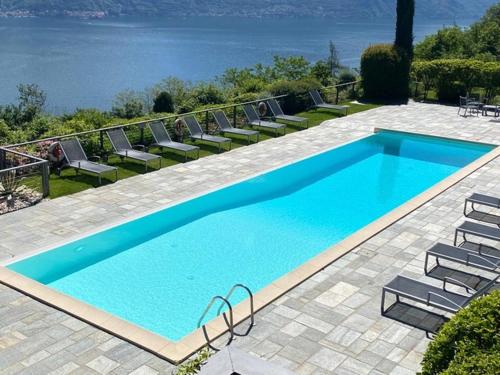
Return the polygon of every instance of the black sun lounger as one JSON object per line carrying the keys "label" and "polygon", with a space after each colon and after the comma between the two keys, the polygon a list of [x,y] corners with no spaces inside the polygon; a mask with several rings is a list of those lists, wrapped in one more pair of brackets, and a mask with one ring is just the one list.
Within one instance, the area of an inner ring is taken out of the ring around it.
{"label": "black sun lounger", "polygon": [[348,113],[349,106],[345,105],[339,105],[329,104],[324,101],[320,94],[318,90],[311,90],[309,93],[313,101],[314,105],[315,108],[328,109],[332,110],[336,110],[344,112],[344,115],[347,115]]}
{"label": "black sun lounger", "polygon": [[286,121],[300,124],[304,124],[307,129],[309,126],[309,120],[306,118],[297,116],[287,115],[284,112],[281,107],[279,103],[276,99],[268,99],[267,102],[272,113],[274,118],[278,120]]}
{"label": "black sun lounger", "polygon": [[[434,270],[441,265],[439,261],[444,260],[491,272],[500,272],[499,268],[500,266],[500,257],[497,257],[486,254],[481,254],[475,251],[460,247],[439,243],[438,243],[426,252],[425,265],[424,267],[426,275],[432,274],[433,270]],[[430,258],[435,258],[436,266],[429,270],[429,262]]]}
{"label": "black sun lounger", "polygon": [[[140,161],[145,163],[145,170],[147,171],[148,167],[148,163],[153,160],[159,160],[159,167],[161,168],[162,165],[161,156],[152,154],[142,151],[135,150],[132,146],[125,133],[123,128],[119,128],[106,131],[114,150],[114,154],[118,155],[121,159],[128,158]],[[134,147],[139,147],[145,150],[145,146],[141,145],[137,145]]]}
{"label": "black sun lounger", "polygon": [[259,143],[259,132],[254,130],[250,130],[237,128],[232,125],[229,120],[225,114],[222,110],[217,110],[212,113],[219,128],[222,134],[234,134],[239,135],[246,136],[248,144],[250,144],[251,137],[254,136],[256,137],[256,142]]}
{"label": "black sun lounger", "polygon": [[278,130],[283,129],[283,135],[287,134],[286,133],[286,125],[274,122],[266,121],[261,120],[259,116],[254,107],[250,104],[244,104],[243,109],[247,118],[249,126],[255,126],[263,128],[272,129],[275,131],[275,135],[278,135]]}
{"label": "black sun lounger", "polygon": [[189,152],[197,152],[197,158],[199,158],[199,147],[182,143],[172,141],[172,140],[166,129],[164,125],[161,121],[157,121],[148,124],[153,136],[155,143],[152,144],[152,146],[156,146],[161,148],[165,148],[177,151],[183,152],[185,157],[185,161],[187,161],[187,157]]}
{"label": "black sun lounger", "polygon": [[229,143],[229,151],[231,148],[231,139],[223,137],[210,135],[205,133],[201,127],[197,120],[194,116],[184,116],[183,120],[189,131],[191,139],[196,140],[200,140],[208,142],[218,144],[218,152],[222,151],[221,150],[221,145],[225,143]]}
{"label": "black sun lounger", "polygon": [[[468,239],[468,236],[478,237],[483,239],[495,241],[500,241],[500,228],[497,228],[482,224],[466,221],[456,228],[454,240],[454,245],[478,252],[479,254],[484,255],[484,254],[495,257],[500,257],[500,250],[495,247],[479,242],[475,242]],[[462,238],[462,242],[458,243],[459,234]]]}
{"label": "black sun lounger", "polygon": [[[442,287],[438,287],[425,283],[402,276],[398,276],[386,285],[383,288],[381,304],[381,312],[384,316],[386,311],[385,304],[386,294],[392,294],[396,296],[396,303],[400,302],[400,299],[403,298],[445,311],[455,313],[467,305],[474,299],[488,293],[491,289],[495,287],[500,275],[497,276],[485,284],[479,289],[476,290],[467,285],[463,285],[457,280],[444,279]],[[446,288],[449,282],[455,285],[461,285],[469,295],[465,295],[450,291]]]}
{"label": "black sun lounger", "polygon": [[[500,215],[485,212],[478,210],[476,210],[476,206],[483,206],[493,208],[500,209],[500,198],[495,197],[477,193],[473,193],[470,197],[466,198],[464,206],[464,214],[467,218],[487,223],[496,225],[500,227]],[[471,210],[469,212],[469,206]]]}
{"label": "black sun lounger", "polygon": [[[87,157],[85,152],[82,147],[80,141],[76,138],[61,140],[59,143],[66,160],[69,166],[75,169],[77,173],[81,170],[96,174],[98,177],[99,186],[102,182],[101,174],[109,172],[115,172],[115,182],[118,178],[118,168],[90,161]],[[100,159],[98,156],[92,158]]]}

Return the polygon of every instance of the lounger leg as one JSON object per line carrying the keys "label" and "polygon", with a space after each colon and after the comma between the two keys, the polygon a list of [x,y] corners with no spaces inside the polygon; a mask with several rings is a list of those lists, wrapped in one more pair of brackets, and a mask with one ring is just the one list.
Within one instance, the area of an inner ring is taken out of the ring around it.
{"label": "lounger leg", "polygon": [[386,291],[384,288],[382,292],[381,307],[381,315],[384,316],[385,314],[385,303]]}
{"label": "lounger leg", "polygon": [[146,160],[145,165],[145,172],[147,172],[148,167],[148,163]]}
{"label": "lounger leg", "polygon": [[100,173],[98,176],[98,185],[101,186],[102,184],[102,179]]}
{"label": "lounger leg", "polygon": [[185,164],[187,161],[187,151],[185,151]]}
{"label": "lounger leg", "polygon": [[458,230],[455,231],[454,242],[454,246],[457,246],[458,232]]}
{"label": "lounger leg", "polygon": [[231,151],[232,147],[232,141],[230,141],[229,144],[229,151]]}
{"label": "lounger leg", "polygon": [[115,182],[117,182],[118,178],[118,170],[115,170]]}

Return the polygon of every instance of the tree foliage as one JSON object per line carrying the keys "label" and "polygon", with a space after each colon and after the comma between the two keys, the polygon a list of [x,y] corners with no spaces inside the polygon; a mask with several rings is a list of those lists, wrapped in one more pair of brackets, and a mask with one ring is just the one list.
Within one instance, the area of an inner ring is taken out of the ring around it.
{"label": "tree foliage", "polygon": [[174,111],[174,105],[172,97],[168,92],[163,91],[159,93],[156,97],[154,101],[153,112],[158,113],[173,113]]}
{"label": "tree foliage", "polygon": [[456,26],[444,28],[433,35],[427,37],[415,47],[415,58],[423,60],[429,60],[451,58],[472,58],[487,61],[496,61],[500,60],[500,4],[496,4],[488,10],[481,20],[475,23],[468,28],[462,29]]}
{"label": "tree foliage", "polygon": [[413,56],[413,25],[415,9],[415,0],[397,0],[397,15],[396,30],[395,45],[405,51],[410,58],[410,60]]}

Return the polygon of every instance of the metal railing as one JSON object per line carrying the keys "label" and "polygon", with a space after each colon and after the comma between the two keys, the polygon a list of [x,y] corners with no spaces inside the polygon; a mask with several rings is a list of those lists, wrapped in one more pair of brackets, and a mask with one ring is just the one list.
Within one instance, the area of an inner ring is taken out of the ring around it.
{"label": "metal railing", "polygon": [[246,102],[229,104],[221,106],[212,107],[205,109],[184,113],[152,118],[135,122],[120,124],[98,129],[45,138],[31,141],[8,145],[2,147],[9,149],[20,147],[24,147],[45,142],[56,142],[62,139],[76,137],[87,136],[99,133],[101,146],[103,146],[104,140],[104,133],[109,130],[121,128],[138,127],[141,132],[141,142],[144,138],[143,134],[145,126],[149,123],[157,121],[165,121],[174,120],[186,116],[195,115],[193,116],[204,115],[206,131],[210,121],[210,113],[214,111],[232,109],[233,122],[236,123],[236,119],[238,114],[237,108],[246,104],[254,104],[273,99],[278,99],[286,97],[288,95],[281,95],[268,97]]}
{"label": "metal railing", "polygon": [[48,196],[50,192],[49,187],[49,161],[24,153],[0,147],[0,200],[2,201],[8,197],[20,199],[29,199],[31,203]]}
{"label": "metal railing", "polygon": [[[103,128],[92,130],[51,137],[25,142],[3,146],[2,147],[9,149],[20,147],[24,147],[45,142],[55,142],[62,139],[99,134],[101,148],[103,148],[104,138],[104,133],[109,130],[120,128],[126,128],[135,126],[138,127],[141,133],[141,144],[144,140],[144,129],[148,123],[159,121],[165,121],[174,120],[181,117],[192,115],[203,115],[205,127],[207,131],[211,120],[210,113],[214,111],[232,109],[232,116],[233,122],[236,126],[238,113],[238,108],[246,104],[255,104],[272,99],[281,99],[289,96],[285,94],[284,95],[272,96],[246,102],[228,104],[190,112],[159,117],[128,123],[115,125]],[[321,90],[336,89],[351,86],[353,90],[356,85],[361,82],[361,80],[341,84],[324,87]],[[302,95],[306,96],[309,95],[306,91]]]}

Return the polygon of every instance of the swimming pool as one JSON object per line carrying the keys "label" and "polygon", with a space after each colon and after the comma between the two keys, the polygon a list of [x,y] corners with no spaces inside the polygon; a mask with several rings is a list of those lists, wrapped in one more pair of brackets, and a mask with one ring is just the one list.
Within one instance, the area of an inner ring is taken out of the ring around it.
{"label": "swimming pool", "polygon": [[[243,283],[256,292],[352,234],[490,151],[493,146],[391,132],[381,132],[363,139],[191,200],[12,264],[8,268],[169,339],[177,342],[196,329],[197,322],[206,305],[214,295],[225,294],[234,283]],[[232,302],[238,302],[245,295],[237,295]]]}

